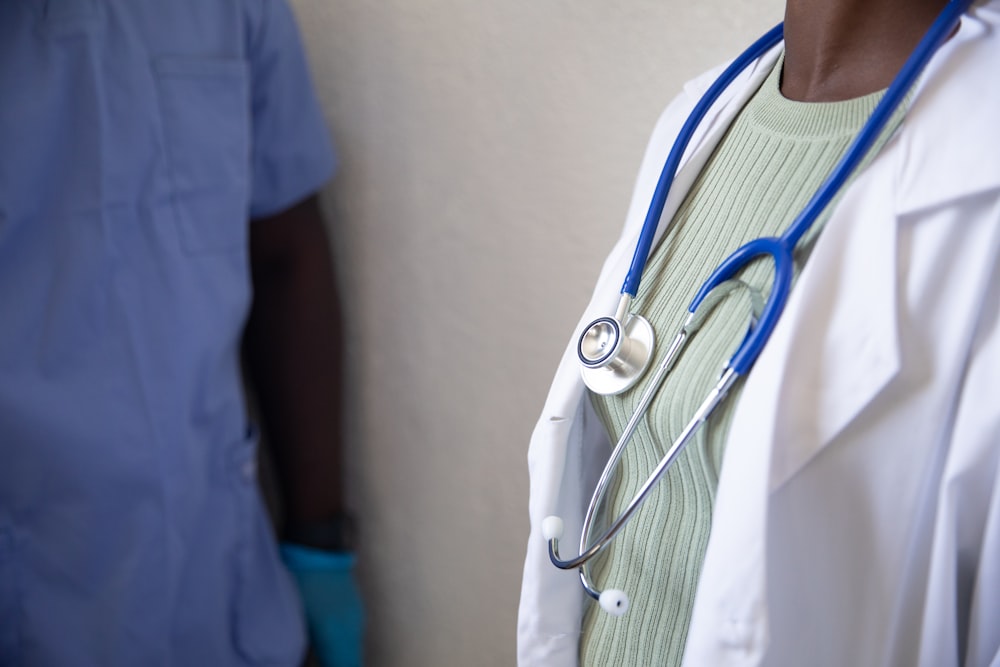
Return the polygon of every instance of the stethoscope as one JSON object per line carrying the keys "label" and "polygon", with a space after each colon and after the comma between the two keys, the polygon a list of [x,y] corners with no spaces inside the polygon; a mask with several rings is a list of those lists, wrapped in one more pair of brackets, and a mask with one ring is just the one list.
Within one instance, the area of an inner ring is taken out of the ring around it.
{"label": "stethoscope", "polygon": [[[591,580],[588,563],[614,539],[738,379],[749,371],[772,333],[786,304],[793,277],[793,249],[856,169],[939,46],[948,38],[973,0],[950,0],[912,53],[841,160],[782,236],[755,239],[740,247],[719,265],[695,294],[686,317],[626,425],[600,477],[585,514],[579,548],[580,556],[563,561],[557,547],[563,532],[563,520],[555,515],[544,518],[542,529],[552,563],[562,569],[579,568],[583,588],[606,611],[616,616],[626,613],[630,602],[624,591],[616,589],[598,590]],[[737,272],[761,256],[771,256],[775,267],[772,289],[758,316],[753,318],[748,333],[722,371],[720,378],[624,510],[598,539],[591,543],[592,526],[622,452],[688,339],[700,324],[699,307],[709,310],[719,294],[730,287]],[[682,156],[692,136],[709,108],[740,73],[783,39],[783,23],[761,37],[729,65],[701,98],[681,129],[662,169],[614,315],[597,319],[587,326],[578,340],[578,353],[585,385],[600,395],[616,395],[635,385],[647,370],[653,354],[654,333],[649,321],[629,310],[636,293],[668,194]]]}

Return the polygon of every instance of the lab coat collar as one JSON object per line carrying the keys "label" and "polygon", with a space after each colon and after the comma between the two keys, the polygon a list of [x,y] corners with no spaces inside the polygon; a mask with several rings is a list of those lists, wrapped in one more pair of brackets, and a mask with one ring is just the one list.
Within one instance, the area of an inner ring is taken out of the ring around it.
{"label": "lab coat collar", "polygon": [[[986,39],[1000,21],[996,3],[974,7],[963,18],[959,31],[942,47],[928,66],[915,91],[911,108],[903,125],[901,129],[906,138],[899,151],[897,212],[902,216],[1000,187],[1000,160],[996,146],[982,140],[977,129],[998,122],[991,115],[1000,102],[1000,89],[994,85],[970,89],[968,81],[995,81],[1000,49]],[[928,164],[937,164],[936,170],[925,169]]]}
{"label": "lab coat collar", "polygon": [[[898,169],[896,212],[903,215],[996,188],[1000,183],[1000,165],[995,146],[980,140],[977,134],[980,123],[971,121],[978,119],[988,124],[997,120],[982,117],[992,113],[1000,93],[996,86],[970,91],[965,83],[969,80],[989,80],[996,61],[977,49],[1000,20],[995,3],[978,3],[963,17],[960,30],[939,49],[915,87],[907,118],[921,118],[922,123],[903,123],[901,128],[908,135],[897,157]],[[695,133],[684,157],[663,218],[670,218],[734,118],[770,72],[784,46],[779,44],[740,74],[709,111]],[[722,70],[722,66],[684,85],[684,90],[694,101],[701,97]],[[930,163],[949,165],[947,169],[928,170],[923,166]],[[971,172],[967,166],[973,159],[979,168]]]}

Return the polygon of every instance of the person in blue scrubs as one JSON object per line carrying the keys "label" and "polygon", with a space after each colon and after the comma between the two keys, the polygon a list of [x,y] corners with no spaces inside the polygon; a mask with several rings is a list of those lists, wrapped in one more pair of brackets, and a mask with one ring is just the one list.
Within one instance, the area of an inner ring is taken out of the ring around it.
{"label": "person in blue scrubs", "polygon": [[[317,655],[326,667],[360,664],[361,604],[352,575],[354,560],[339,484],[339,316],[325,234],[315,194],[334,172],[334,156],[312,88],[292,13],[284,0],[6,0],[0,4],[0,666],[297,666],[304,659],[307,620]],[[243,352],[275,452],[283,497],[285,542],[279,549],[257,488],[256,433],[247,414],[240,377]]]}

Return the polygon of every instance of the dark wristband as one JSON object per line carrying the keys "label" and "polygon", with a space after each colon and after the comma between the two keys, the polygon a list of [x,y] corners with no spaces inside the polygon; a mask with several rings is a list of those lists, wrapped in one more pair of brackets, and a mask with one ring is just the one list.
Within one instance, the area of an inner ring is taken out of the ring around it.
{"label": "dark wristband", "polygon": [[346,552],[353,552],[356,548],[356,525],[353,517],[346,513],[339,513],[326,519],[313,521],[289,521],[285,526],[283,532],[284,541],[327,551]]}

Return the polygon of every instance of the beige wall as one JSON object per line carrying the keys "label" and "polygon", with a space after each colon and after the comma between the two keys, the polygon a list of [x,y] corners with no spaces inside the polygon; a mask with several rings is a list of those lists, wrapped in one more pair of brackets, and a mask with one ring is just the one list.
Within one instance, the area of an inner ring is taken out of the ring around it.
{"label": "beige wall", "polygon": [[339,176],[326,194],[348,319],[352,496],[363,530],[361,578],[369,609],[369,657],[373,666],[513,666],[516,610],[527,520],[526,446],[555,365],[624,216],[639,159],[655,118],[685,79],[732,55],[781,18],[781,2],[549,0],[294,0],[325,110],[343,161]]}

